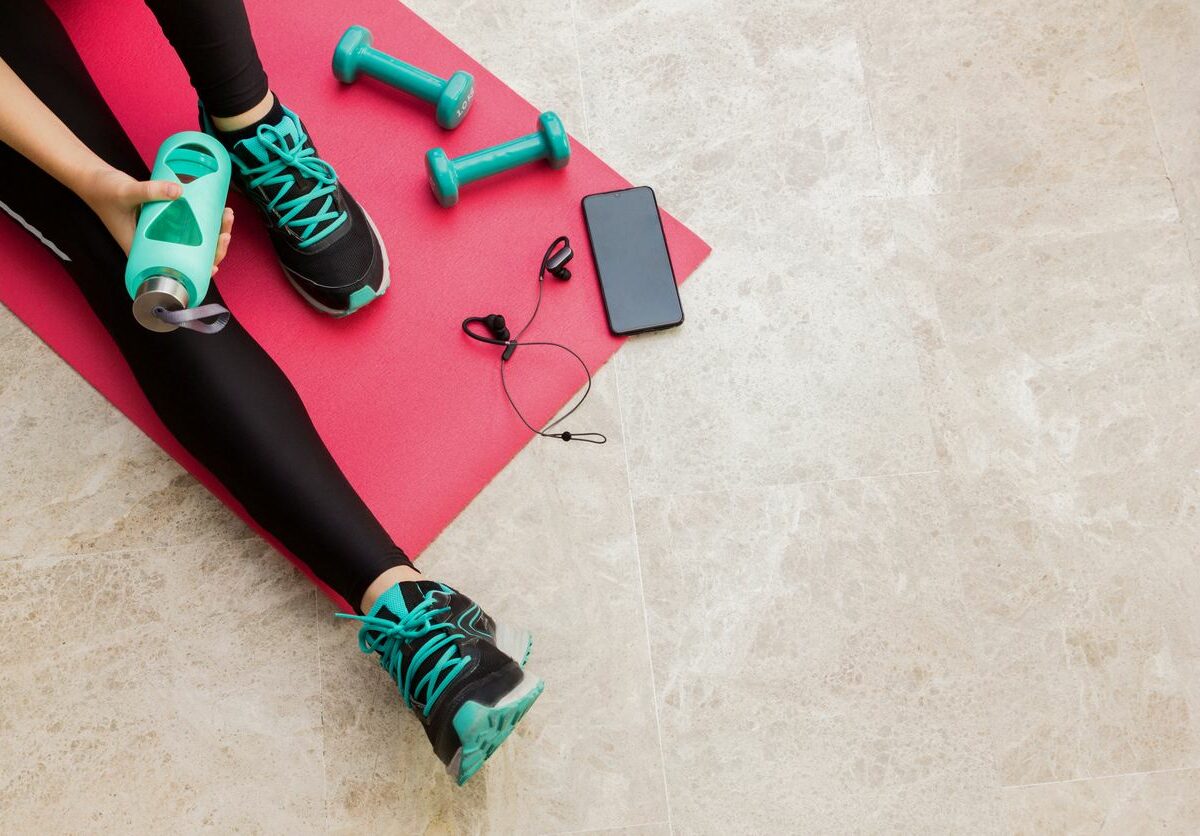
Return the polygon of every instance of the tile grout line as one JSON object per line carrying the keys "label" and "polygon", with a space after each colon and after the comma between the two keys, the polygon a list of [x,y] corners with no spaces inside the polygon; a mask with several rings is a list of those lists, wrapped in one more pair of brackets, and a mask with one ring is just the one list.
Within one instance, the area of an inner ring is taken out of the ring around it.
{"label": "tile grout line", "polygon": [[1180,205],[1175,183],[1171,174],[1171,170],[1163,145],[1154,107],[1149,94],[1146,76],[1137,43],[1131,24],[1127,0],[1121,0],[1120,6],[1126,35],[1135,59],[1141,92],[1145,101],[1164,175],[1168,183],[1175,206],[1179,225],[1185,230],[1184,238],[1190,262],[1195,272],[1200,265],[1197,261],[1197,254],[1193,252],[1192,236],[1187,233],[1183,209]]}
{"label": "tile grout line", "polygon": [[[622,454],[624,465],[635,561],[637,571],[639,596],[641,603],[646,641],[648,663],[650,667],[650,682],[658,743],[667,816],[666,824],[671,830],[671,817],[670,802],[665,765],[665,753],[662,742],[661,723],[659,719],[657,691],[654,678],[654,670],[650,639],[648,614],[641,563],[627,444],[628,436],[622,402],[619,361],[613,363],[619,419],[622,435]],[[582,56],[579,46],[578,24],[575,0],[570,0],[569,6],[571,15],[572,36],[576,57],[576,64],[585,135],[590,145],[592,139],[590,129],[590,118],[582,72]]]}
{"label": "tile grout line", "polygon": [[650,681],[653,709],[660,756],[660,766],[666,807],[668,831],[674,832],[669,786],[667,778],[665,748],[664,748],[650,631],[649,614],[646,597],[637,524],[635,502],[633,492],[628,450],[628,435],[623,405],[620,367],[617,363],[615,367],[617,401],[622,437],[622,454],[625,467],[628,499],[638,585],[642,608],[648,661],[650,669]]}
{"label": "tile grout line", "polygon": [[1193,771],[1200,772],[1200,765],[1196,765],[1157,770],[1152,770],[1116,773],[1085,777],[1020,784],[1002,785],[1001,789],[1010,790],[1078,783],[1090,781],[1099,781],[1119,778],[1147,776],[1165,774],[1170,774]]}
{"label": "tile grout line", "polygon": [[321,619],[329,616],[322,616],[322,593],[313,587],[313,611],[316,621],[316,634],[315,653],[318,691],[320,703],[319,719],[320,750],[319,754],[322,783],[321,814],[324,833],[330,833],[328,774],[326,754],[325,705],[325,692],[322,659],[322,635],[325,627]]}
{"label": "tile grout line", "polygon": [[[856,34],[855,43],[859,67],[862,73],[862,80],[863,98],[866,106],[868,122],[875,150],[882,196],[886,198],[891,196],[893,190],[887,182],[884,170],[884,158],[881,141],[872,103],[872,85],[870,79],[870,74],[866,63],[863,59],[863,50],[859,47],[858,38]],[[869,20],[864,20],[862,24],[862,33],[865,40],[867,50],[871,49]]]}
{"label": "tile grout line", "polygon": [[576,56],[577,77],[584,124],[584,133],[590,146],[592,142],[590,130],[590,118],[588,110],[587,99],[582,72],[582,55],[580,50],[575,0],[570,0],[569,4],[573,45]]}
{"label": "tile grout line", "polygon": [[[642,576],[642,557],[641,546],[637,539],[637,513],[634,506],[634,484],[629,467],[629,435],[625,426],[625,410],[622,400],[622,387],[620,383],[620,360],[612,364],[617,390],[617,411],[620,428],[620,450],[625,467],[625,493],[629,498],[629,520],[632,538],[634,542],[634,564],[637,570],[637,589],[642,605],[642,623],[646,637],[646,657],[650,670],[650,706],[654,711],[654,730],[659,742],[659,768],[662,778],[662,800],[666,806],[666,823],[668,832],[674,831],[671,821],[671,791],[667,786],[666,752],[662,746],[662,722],[659,717],[659,693],[654,681],[654,653],[650,645],[650,617],[646,602],[646,584]],[[591,145],[592,141],[592,119],[589,114],[587,90],[583,83],[583,54],[580,48],[580,28],[574,0],[569,0],[571,16],[571,41],[575,49],[575,72],[580,92],[580,106],[583,111],[583,134]]]}

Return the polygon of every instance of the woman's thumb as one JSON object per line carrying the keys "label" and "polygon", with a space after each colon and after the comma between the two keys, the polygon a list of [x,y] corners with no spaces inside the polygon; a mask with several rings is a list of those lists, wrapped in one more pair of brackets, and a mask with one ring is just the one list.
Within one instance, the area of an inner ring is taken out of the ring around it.
{"label": "woman's thumb", "polygon": [[131,189],[130,198],[139,204],[151,201],[174,200],[182,195],[182,187],[177,183],[169,181],[152,180],[150,181],[136,182]]}

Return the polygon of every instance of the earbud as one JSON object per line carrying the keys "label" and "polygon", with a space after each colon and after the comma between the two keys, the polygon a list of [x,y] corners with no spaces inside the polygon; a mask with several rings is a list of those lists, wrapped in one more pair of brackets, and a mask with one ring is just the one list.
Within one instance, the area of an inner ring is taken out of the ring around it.
{"label": "earbud", "polygon": [[[473,340],[503,347],[500,359],[500,380],[502,389],[517,417],[526,428],[537,436],[560,439],[565,442],[580,441],[595,444],[604,444],[607,440],[603,434],[591,432],[572,433],[564,430],[552,432],[553,428],[569,417],[583,404],[592,387],[592,376],[584,360],[577,352],[562,344],[545,340],[522,340],[523,335],[533,323],[541,306],[544,276],[547,272],[560,280],[568,280],[572,273],[565,266],[574,256],[567,237],[563,236],[556,239],[546,251],[541,262],[537,278],[537,296],[530,316],[514,337],[510,334],[503,315],[495,314],[464,319],[461,326],[464,333]],[[583,392],[572,406],[546,426],[540,429],[529,422],[514,400],[507,383],[506,368],[518,346],[551,347],[568,353],[582,368],[587,381]],[[489,336],[485,336],[473,328],[477,324],[487,330]]]}
{"label": "earbud", "polygon": [[[509,357],[515,348],[515,344],[506,325],[505,318],[498,314],[490,314],[482,317],[468,317],[462,321],[462,330],[470,337],[478,341],[491,344],[505,346],[505,360]],[[489,336],[484,336],[471,328],[477,323],[481,325],[487,330]]]}
{"label": "earbud", "polygon": [[561,248],[547,257],[544,263],[544,269],[557,279],[566,281],[570,279],[571,273],[565,266],[573,257],[573,252],[567,239],[563,236]]}
{"label": "earbud", "polygon": [[506,326],[505,318],[501,315],[497,314],[490,314],[482,319],[482,323],[493,336],[497,340],[508,342],[511,338],[510,333]]}

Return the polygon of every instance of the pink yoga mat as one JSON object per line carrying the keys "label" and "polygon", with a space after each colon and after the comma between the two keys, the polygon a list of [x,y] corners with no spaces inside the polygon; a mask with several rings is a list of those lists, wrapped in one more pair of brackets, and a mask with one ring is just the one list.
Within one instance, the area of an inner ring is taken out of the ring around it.
{"label": "pink yoga mat", "polygon": [[[528,103],[405,7],[390,0],[247,2],[252,26],[274,90],[305,120],[323,157],[329,160],[378,225],[391,258],[392,286],[384,298],[345,320],[331,319],[310,309],[284,281],[255,211],[239,197],[231,199],[238,216],[233,243],[217,280],[231,309],[291,378],[326,443],[356,489],[402,547],[418,555],[531,437],[510,410],[499,388],[496,351],[468,340],[458,329],[462,317],[497,312],[522,322],[534,299],[536,267],[547,244],[559,234],[570,235],[577,252],[569,284],[547,279],[544,305],[529,339],[557,339],[573,346],[595,370],[621,345],[607,330],[578,202],[586,194],[626,187],[627,182],[575,140],[572,163],[560,172],[537,165],[465,187],[459,206],[446,210],[436,204],[424,179],[423,153],[440,144],[453,156],[533,131],[540,109],[554,109],[555,102]],[[241,516],[246,514],[217,481],[182,449],[151,410],[110,339],[77,294],[55,256],[14,223],[0,223],[0,300],[108,399]],[[196,126],[195,95],[177,58],[142,3],[62,0],[54,4],[103,94],[147,162],[166,135]],[[441,76],[462,68],[477,78],[476,101],[464,124],[450,133],[436,127],[430,107],[369,79],[344,88],[330,74],[330,57],[340,34],[353,22],[371,27],[379,47]],[[580,369],[568,358],[528,349],[510,365],[513,387],[534,424],[548,420],[582,384]],[[667,238],[679,280],[686,278],[710,251],[704,241],[664,213]],[[559,456],[587,456],[592,448],[556,442]],[[531,55],[530,60],[554,72],[553,64]],[[618,427],[586,427],[616,434]],[[339,606],[346,603],[322,585]]]}

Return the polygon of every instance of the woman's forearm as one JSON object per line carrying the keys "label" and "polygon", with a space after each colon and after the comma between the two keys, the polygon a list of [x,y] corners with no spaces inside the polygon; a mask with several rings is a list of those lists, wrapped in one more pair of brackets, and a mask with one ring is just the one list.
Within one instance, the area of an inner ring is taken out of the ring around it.
{"label": "woman's forearm", "polygon": [[11,147],[68,188],[84,197],[86,183],[95,179],[97,173],[111,168],[93,152],[50,110],[41,101],[1,58],[0,60],[0,140]]}

